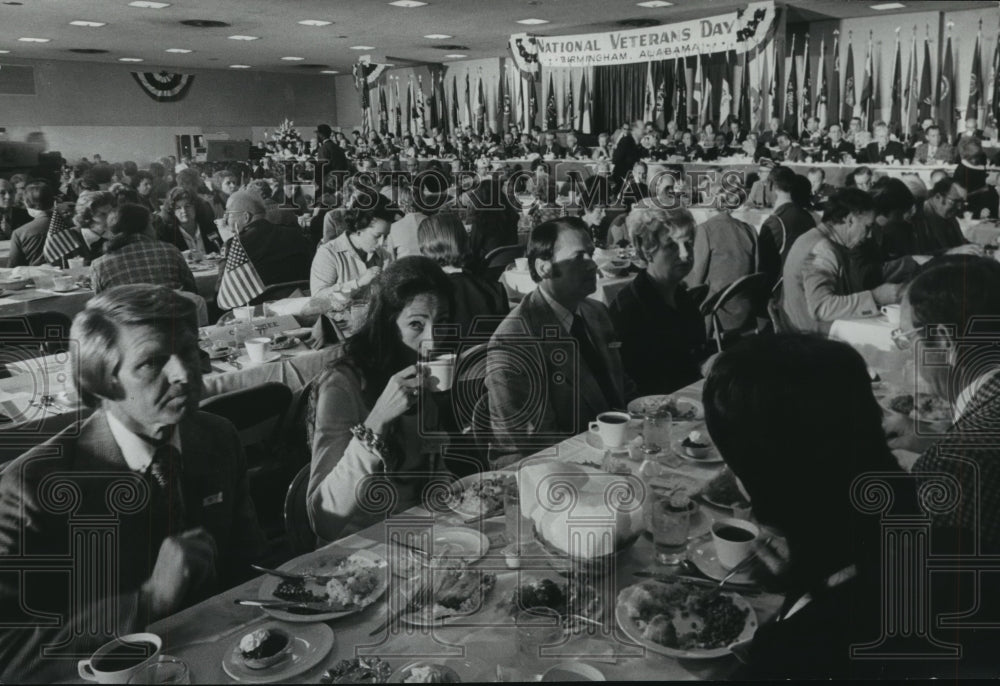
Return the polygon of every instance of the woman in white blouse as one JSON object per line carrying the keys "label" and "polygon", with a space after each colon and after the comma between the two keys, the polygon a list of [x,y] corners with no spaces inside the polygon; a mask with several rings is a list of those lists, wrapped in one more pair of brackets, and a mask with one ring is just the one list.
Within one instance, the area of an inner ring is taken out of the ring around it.
{"label": "woman in white blouse", "polygon": [[346,225],[346,230],[334,239],[319,246],[313,259],[310,274],[311,296],[342,302],[366,297],[371,283],[392,258],[384,247],[384,243],[395,215],[388,210],[388,201],[380,195],[373,209],[350,209],[342,213],[341,218]]}

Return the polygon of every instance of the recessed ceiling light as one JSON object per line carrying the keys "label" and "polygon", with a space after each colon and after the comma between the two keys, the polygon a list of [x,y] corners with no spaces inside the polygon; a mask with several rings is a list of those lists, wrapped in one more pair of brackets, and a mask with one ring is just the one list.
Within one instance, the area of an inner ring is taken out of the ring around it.
{"label": "recessed ceiling light", "polygon": [[659,8],[664,7],[673,6],[674,3],[663,0],[648,0],[636,3],[638,6],[648,8]]}
{"label": "recessed ceiling light", "polygon": [[301,25],[317,27],[321,27],[330,25],[333,23],[329,21],[319,20],[302,20],[298,22]]}
{"label": "recessed ceiling light", "polygon": [[82,27],[87,27],[96,28],[105,26],[107,24],[104,22],[99,22],[80,20],[75,20],[70,22],[70,25]]}
{"label": "recessed ceiling light", "polygon": [[551,23],[547,20],[540,19],[534,18],[527,18],[529,19],[517,20],[517,23],[521,24],[530,25],[538,25],[542,24]]}
{"label": "recessed ceiling light", "polygon": [[301,61],[305,59],[303,57],[291,56],[285,56],[287,57],[282,57],[281,60],[288,61]]}
{"label": "recessed ceiling light", "polygon": [[165,50],[166,52],[170,53],[183,54],[187,54],[192,52],[192,50],[188,49],[174,48],[170,48]]}
{"label": "recessed ceiling light", "polygon": [[405,8],[414,8],[424,6],[428,4],[427,2],[422,2],[418,0],[394,0],[387,3],[390,5]]}
{"label": "recessed ceiling light", "polygon": [[122,57],[124,58],[119,58],[119,61],[124,62],[141,62],[145,61],[141,58],[127,57]]}
{"label": "recessed ceiling light", "polygon": [[453,38],[453,36],[445,34],[429,34],[424,36],[424,38],[433,40],[448,39]]}
{"label": "recessed ceiling light", "polygon": [[169,7],[171,3],[157,2],[146,0],[134,0],[128,4],[136,8],[155,9],[163,9]]}
{"label": "recessed ceiling light", "polygon": [[35,43],[45,43],[50,42],[51,39],[45,38],[22,37],[17,40],[22,42]]}
{"label": "recessed ceiling light", "polygon": [[319,73],[326,74],[336,74],[340,73],[339,71],[335,70],[323,70]]}
{"label": "recessed ceiling light", "polygon": [[260,38],[256,36],[244,35],[233,35],[228,37],[230,40],[249,41],[257,40]]}
{"label": "recessed ceiling light", "polygon": [[234,65],[230,65],[230,68],[235,69],[247,69],[251,68],[251,65],[235,64]]}
{"label": "recessed ceiling light", "polygon": [[448,54],[444,57],[455,59],[467,57],[467,55],[463,54]]}
{"label": "recessed ceiling light", "polygon": [[374,46],[356,45],[358,46],[350,46],[350,49],[355,50],[375,50]]}
{"label": "recessed ceiling light", "polygon": [[0,54],[9,54],[10,52],[10,50],[0,50]]}
{"label": "recessed ceiling light", "polygon": [[869,6],[871,7],[869,8],[879,11],[898,9],[906,8],[904,4],[897,2],[891,2],[889,3],[883,3]]}

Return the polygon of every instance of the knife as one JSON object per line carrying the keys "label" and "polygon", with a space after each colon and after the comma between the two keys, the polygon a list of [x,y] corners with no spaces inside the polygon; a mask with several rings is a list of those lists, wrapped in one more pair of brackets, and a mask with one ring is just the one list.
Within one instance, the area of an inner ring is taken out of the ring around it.
{"label": "knife", "polygon": [[[663,574],[655,572],[643,571],[633,572],[633,576],[640,578],[648,578],[667,583],[681,581],[695,585],[713,588],[717,588],[719,584],[716,580],[684,575],[679,575]],[[737,583],[727,582],[728,587],[754,592],[757,588],[756,584]]]}
{"label": "knife", "polygon": [[[333,612],[337,612],[340,610],[333,610],[330,606],[323,603],[297,602],[292,601],[274,600],[236,599],[234,604],[265,609],[283,610],[287,611],[294,610],[304,610],[313,611],[318,613]],[[351,608],[347,608],[343,611],[347,611]]]}

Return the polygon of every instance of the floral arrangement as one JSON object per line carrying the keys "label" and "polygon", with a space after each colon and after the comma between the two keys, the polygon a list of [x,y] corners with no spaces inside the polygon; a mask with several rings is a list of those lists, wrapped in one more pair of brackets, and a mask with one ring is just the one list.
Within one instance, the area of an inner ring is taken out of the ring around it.
{"label": "floral arrangement", "polygon": [[287,118],[269,135],[265,130],[265,146],[270,152],[286,159],[299,156],[308,153],[310,145],[309,141],[305,141],[294,126],[294,122]]}

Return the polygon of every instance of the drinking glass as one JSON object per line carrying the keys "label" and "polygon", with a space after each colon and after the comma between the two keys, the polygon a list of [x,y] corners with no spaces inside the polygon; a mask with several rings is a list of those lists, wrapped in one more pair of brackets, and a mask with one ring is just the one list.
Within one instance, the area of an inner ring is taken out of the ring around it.
{"label": "drinking glass", "polygon": [[186,663],[179,659],[172,657],[162,656],[159,661],[142,666],[128,680],[128,684],[191,684],[190,671]]}
{"label": "drinking glass", "polygon": [[672,417],[667,413],[646,415],[643,419],[642,435],[643,439],[643,452],[649,455],[662,455],[669,451],[671,443],[672,431]]}
{"label": "drinking glass", "polygon": [[504,511],[506,531],[506,536],[509,542],[514,545],[519,551],[523,541],[530,538],[531,526],[530,521],[525,521],[521,512],[519,493],[516,485],[504,493]]}
{"label": "drinking glass", "polygon": [[653,490],[651,494],[652,501],[651,530],[654,546],[654,562],[666,565],[678,565],[685,559],[687,543],[690,530],[690,520],[695,505],[687,496],[671,492],[662,492]]}

